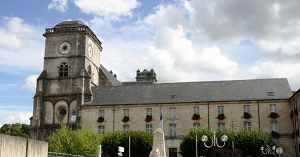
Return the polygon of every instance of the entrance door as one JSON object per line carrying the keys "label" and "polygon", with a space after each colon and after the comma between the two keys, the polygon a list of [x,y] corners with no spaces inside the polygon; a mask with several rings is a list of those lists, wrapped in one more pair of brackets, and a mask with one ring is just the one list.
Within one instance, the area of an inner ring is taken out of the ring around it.
{"label": "entrance door", "polygon": [[169,148],[169,157],[177,157],[177,148]]}

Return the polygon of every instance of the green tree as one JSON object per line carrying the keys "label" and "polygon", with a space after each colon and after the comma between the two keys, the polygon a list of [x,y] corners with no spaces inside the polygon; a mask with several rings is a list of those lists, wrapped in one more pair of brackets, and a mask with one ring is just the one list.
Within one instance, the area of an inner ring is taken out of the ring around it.
{"label": "green tree", "polygon": [[96,156],[98,155],[100,139],[101,139],[101,135],[97,133],[92,132],[90,128],[84,126],[80,129],[76,130],[74,130],[70,127],[66,125],[61,125],[61,129],[56,133],[53,136],[50,140],[48,145],[49,147],[49,151],[70,154],[82,155],[87,156]]}
{"label": "green tree", "polygon": [[144,131],[134,131],[130,130],[125,133],[119,131],[113,132],[105,132],[102,138],[101,143],[104,154],[108,154],[112,157],[117,157],[118,155],[118,147],[120,146],[124,147],[125,151],[123,154],[124,157],[128,157],[129,155],[129,136],[130,138],[130,147],[131,151],[130,154],[132,157],[149,156],[150,152],[152,149],[153,135]]}
{"label": "green tree", "polygon": [[[211,139],[213,136],[213,132],[207,128],[202,129],[191,129],[183,138],[180,145],[180,154],[183,156],[196,156],[196,147],[195,149],[196,141],[196,134],[197,136],[197,147],[199,156],[215,156],[216,154],[220,154],[216,156],[230,156],[234,153],[233,157],[234,156],[241,156],[241,155],[245,156],[249,155],[250,156],[257,156],[261,153],[260,148],[262,146],[269,145],[271,146],[276,144],[270,135],[259,130],[255,130],[247,131],[242,130],[238,132],[234,132],[229,130],[221,131],[216,131],[216,136],[218,139],[219,145],[223,144],[220,139],[222,135],[228,135],[228,141],[226,142],[225,149],[206,148],[201,140],[202,135],[207,135],[208,137],[207,145],[211,146]],[[233,142],[234,144],[235,151],[232,151],[232,146]]]}
{"label": "green tree", "polygon": [[14,136],[24,137],[25,138],[29,138],[30,134],[30,132],[29,134],[30,129],[29,125],[25,124],[16,123],[14,124],[4,124],[0,129],[0,133],[3,134]]}

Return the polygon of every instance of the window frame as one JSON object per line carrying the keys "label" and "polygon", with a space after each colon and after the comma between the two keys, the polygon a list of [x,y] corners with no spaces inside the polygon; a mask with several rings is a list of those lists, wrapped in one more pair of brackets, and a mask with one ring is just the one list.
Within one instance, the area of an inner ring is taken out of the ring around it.
{"label": "window frame", "polygon": [[195,114],[199,115],[200,109],[199,111],[199,106],[194,106],[193,109],[193,114]]}
{"label": "window frame", "polygon": [[153,133],[153,125],[151,124],[147,125],[146,126],[146,132],[151,133]]}
{"label": "window frame", "polygon": [[244,122],[244,130],[248,131],[251,130],[251,122]]}
{"label": "window frame", "polygon": [[277,113],[277,108],[276,104],[270,104],[270,112]]}
{"label": "window frame", "polygon": [[217,106],[218,114],[218,115],[223,114],[224,114],[224,106]]}
{"label": "window frame", "polygon": [[278,121],[271,121],[270,123],[270,127],[271,131],[278,132],[278,128],[279,124]]}
{"label": "window frame", "polygon": [[129,109],[123,109],[124,118],[125,116],[128,117],[130,116],[130,112]]}
{"label": "window frame", "polygon": [[146,108],[146,115],[152,116],[152,108]]}
{"label": "window frame", "polygon": [[68,77],[69,75],[69,64],[66,62],[61,62],[61,63],[59,67],[59,76],[62,77]]}
{"label": "window frame", "polygon": [[243,109],[244,113],[249,113],[250,115],[250,105],[243,105]]}
{"label": "window frame", "polygon": [[99,127],[98,125],[98,133],[102,134],[105,133],[105,126],[104,125],[100,125]]}
{"label": "window frame", "polygon": [[218,130],[222,131],[225,130],[225,123],[218,123]]}
{"label": "window frame", "polygon": [[105,118],[105,110],[99,110],[99,117],[101,117]]}
{"label": "window frame", "polygon": [[169,136],[174,138],[175,136],[176,138],[176,124],[169,124]]}
{"label": "window frame", "polygon": [[175,119],[176,117],[176,108],[174,107],[170,107],[169,109],[170,115],[170,119]]}
{"label": "window frame", "polygon": [[124,133],[130,130],[130,125],[123,125],[123,131]]}

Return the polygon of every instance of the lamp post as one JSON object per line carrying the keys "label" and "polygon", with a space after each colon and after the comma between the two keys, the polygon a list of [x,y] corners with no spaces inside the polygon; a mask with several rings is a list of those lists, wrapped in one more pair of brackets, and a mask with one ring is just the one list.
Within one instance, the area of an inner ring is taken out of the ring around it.
{"label": "lamp post", "polygon": [[277,148],[274,146],[273,145],[271,149],[267,144],[266,147],[261,146],[261,148],[262,154],[266,155],[267,154],[274,154],[272,155],[276,156],[276,152],[279,156],[283,153],[283,149],[281,147],[277,147]]}
{"label": "lamp post", "polygon": [[221,139],[222,143],[223,141],[224,143],[221,147],[218,143],[218,140],[215,134],[215,132],[213,132],[212,143],[212,145],[211,146],[207,146],[206,143],[208,141],[208,137],[205,135],[201,136],[203,137],[201,138],[204,143],[205,147],[210,148],[213,146],[215,147],[216,146],[220,148],[223,148],[225,145],[225,143],[228,139],[229,138],[225,135],[222,135]]}

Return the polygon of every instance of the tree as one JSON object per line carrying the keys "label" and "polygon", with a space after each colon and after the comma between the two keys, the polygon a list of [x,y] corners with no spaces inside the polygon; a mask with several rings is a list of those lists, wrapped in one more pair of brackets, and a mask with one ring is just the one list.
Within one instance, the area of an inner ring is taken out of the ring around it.
{"label": "tree", "polygon": [[97,133],[93,133],[90,128],[84,126],[80,129],[76,130],[73,130],[72,127],[66,125],[62,125],[60,130],[56,133],[53,136],[50,140],[48,145],[49,149],[49,151],[54,152],[56,152],[68,154],[72,154],[88,156],[96,156],[98,155],[100,139],[101,139],[101,135]]}
{"label": "tree", "polygon": [[29,138],[30,134],[29,133],[30,129],[29,125],[25,124],[16,123],[14,124],[4,124],[0,129],[0,133],[3,134],[14,136],[24,137],[25,138]]}
{"label": "tree", "polygon": [[102,138],[101,143],[104,155],[105,154],[109,154],[110,157],[117,157],[118,155],[118,147],[120,146],[124,147],[125,151],[123,154],[124,157],[128,157],[129,155],[128,151],[129,149],[129,136],[130,138],[131,157],[132,156],[136,157],[139,156],[149,156],[150,152],[152,149],[153,135],[144,131],[133,131],[131,130],[124,133],[120,131],[112,132],[105,132]]}
{"label": "tree", "polygon": [[[218,139],[219,145],[221,145],[221,139],[220,141],[222,135],[228,135],[228,141],[223,149],[210,148],[206,148],[201,140],[202,135],[207,135],[209,140],[207,141],[207,145],[211,145],[211,139],[213,135],[213,132],[207,128],[202,129],[191,129],[183,138],[180,145],[180,154],[183,156],[196,156],[196,147],[195,149],[196,141],[196,134],[197,136],[197,147],[199,156],[232,156],[232,153],[234,153],[233,156],[257,156],[261,153],[260,148],[262,146],[269,145],[271,146],[276,144],[270,135],[259,130],[254,130],[248,131],[242,130],[238,132],[234,132],[229,130],[221,131],[216,131],[216,136]],[[232,144],[234,141],[234,151],[232,151]]]}

